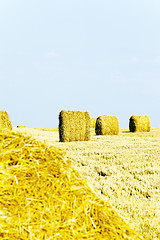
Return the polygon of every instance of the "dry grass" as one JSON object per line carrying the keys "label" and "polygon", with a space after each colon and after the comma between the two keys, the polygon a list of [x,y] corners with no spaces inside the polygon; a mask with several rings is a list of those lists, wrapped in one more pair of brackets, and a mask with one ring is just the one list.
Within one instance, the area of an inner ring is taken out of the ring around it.
{"label": "dry grass", "polygon": [[76,169],[89,181],[91,185],[97,189],[101,195],[102,198],[107,199],[116,210],[123,216],[127,222],[132,222],[132,225],[136,231],[143,235],[144,239],[160,239],[160,143],[160,129],[153,129],[149,132],[141,133],[138,132],[134,133],[129,132],[128,129],[120,129],[119,135],[111,136],[96,136],[93,129],[91,136],[91,141],[85,142],[59,143],[58,129],[53,131],[47,131],[35,129],[18,129],[18,131],[23,131],[41,140],[50,145],[54,145],[62,148],[67,151],[67,155]]}

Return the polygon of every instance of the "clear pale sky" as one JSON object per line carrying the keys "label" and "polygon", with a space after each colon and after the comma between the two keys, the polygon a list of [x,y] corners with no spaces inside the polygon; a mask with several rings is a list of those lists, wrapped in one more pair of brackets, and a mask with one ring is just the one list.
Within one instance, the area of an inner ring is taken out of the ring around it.
{"label": "clear pale sky", "polygon": [[0,0],[0,110],[7,111],[13,126],[22,125],[29,127],[58,127],[58,115],[61,110],[72,110],[89,111],[91,117],[97,117],[105,114],[119,117],[120,128],[128,128],[129,119],[131,115],[149,115],[152,127],[160,127],[160,0],[57,0]]}

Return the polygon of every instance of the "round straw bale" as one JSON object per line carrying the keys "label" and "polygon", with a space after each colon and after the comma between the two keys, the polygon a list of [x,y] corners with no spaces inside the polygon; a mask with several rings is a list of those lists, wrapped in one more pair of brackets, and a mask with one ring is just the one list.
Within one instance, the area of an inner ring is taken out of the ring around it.
{"label": "round straw bale", "polygon": [[143,116],[136,116],[134,115],[130,117],[129,122],[129,128],[130,132],[149,132],[151,128],[150,124],[150,120],[148,116],[147,115]]}
{"label": "round straw bale", "polygon": [[90,133],[91,124],[91,120],[89,112],[85,111],[87,112],[84,112],[85,120],[85,136],[84,140],[87,141],[89,141],[91,137],[91,131]]}
{"label": "round straw bale", "polygon": [[103,116],[99,116],[96,121],[95,131],[96,135],[118,135],[119,131],[119,122],[116,116],[112,116],[104,115]]}
{"label": "round straw bale", "polygon": [[90,140],[91,135],[90,134],[90,126],[91,124],[90,119],[90,115],[88,112],[74,111],[68,111],[62,110],[59,114],[59,133],[60,141],[62,142],[81,141],[86,141]]}
{"label": "round straw bale", "polygon": [[96,124],[96,122],[97,118],[91,118],[91,128],[95,128]]}
{"label": "round straw bale", "polygon": [[2,111],[1,109],[0,114],[0,129],[7,129],[12,130],[12,125],[10,120],[9,117],[8,113],[6,111]]}
{"label": "round straw bale", "polygon": [[26,128],[26,126],[24,125],[17,125],[17,128]]}

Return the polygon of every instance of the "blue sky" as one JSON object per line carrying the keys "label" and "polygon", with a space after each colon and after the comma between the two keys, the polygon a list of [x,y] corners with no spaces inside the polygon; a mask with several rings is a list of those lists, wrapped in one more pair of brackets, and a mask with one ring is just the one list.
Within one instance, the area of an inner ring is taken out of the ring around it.
{"label": "blue sky", "polygon": [[30,127],[58,127],[58,115],[61,110],[72,110],[89,111],[91,117],[97,117],[105,114],[119,117],[120,128],[127,128],[130,115],[148,115],[151,121],[151,127],[160,127],[160,113],[159,109],[160,95],[160,0],[154,0],[84,0],[13,0],[0,0],[0,110],[7,111],[14,126],[23,125]]}

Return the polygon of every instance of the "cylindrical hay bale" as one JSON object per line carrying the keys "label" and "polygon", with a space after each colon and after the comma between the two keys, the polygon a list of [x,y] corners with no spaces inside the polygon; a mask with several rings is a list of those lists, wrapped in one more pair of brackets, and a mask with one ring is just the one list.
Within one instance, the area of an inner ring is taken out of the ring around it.
{"label": "cylindrical hay bale", "polygon": [[12,125],[7,112],[6,111],[2,111],[1,109],[0,114],[0,129],[2,130],[3,129],[7,129],[12,130]]}
{"label": "cylindrical hay bale", "polygon": [[91,135],[90,132],[90,126],[91,124],[90,115],[88,112],[74,111],[68,111],[62,110],[59,114],[59,134],[60,142],[82,141],[86,141],[90,140]]}
{"label": "cylindrical hay bale", "polygon": [[134,116],[134,115],[130,117],[129,122],[129,128],[130,132],[149,132],[151,128],[150,121],[149,117],[147,115],[143,116]]}
{"label": "cylindrical hay bale", "polygon": [[97,118],[91,118],[91,128],[94,128],[95,130],[96,122]]}
{"label": "cylindrical hay bale", "polygon": [[91,124],[91,120],[89,112],[84,112],[85,118],[85,141],[89,141],[91,137],[91,131],[90,133]]}
{"label": "cylindrical hay bale", "polygon": [[103,116],[99,116],[96,121],[96,125],[95,130],[96,135],[118,135],[119,131],[119,122],[116,116],[112,116],[104,115]]}

